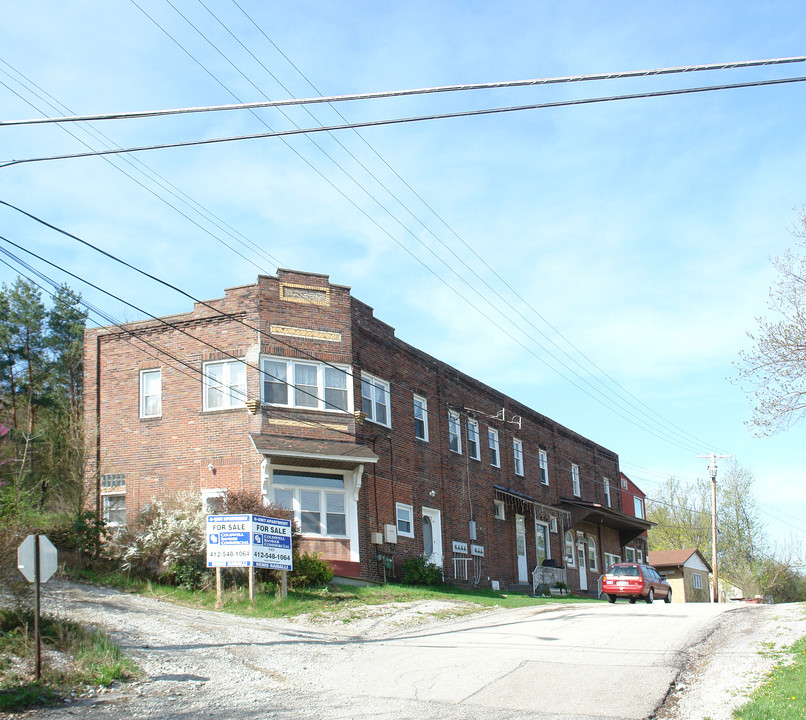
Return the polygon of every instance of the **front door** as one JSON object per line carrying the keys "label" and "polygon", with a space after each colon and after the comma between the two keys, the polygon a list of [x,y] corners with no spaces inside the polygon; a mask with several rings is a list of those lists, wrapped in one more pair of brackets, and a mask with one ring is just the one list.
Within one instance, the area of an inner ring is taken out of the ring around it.
{"label": "front door", "polygon": [[526,541],[525,520],[523,515],[516,515],[516,547],[517,551],[518,583],[528,583],[528,575],[526,553]]}
{"label": "front door", "polygon": [[424,507],[422,509],[423,516],[422,520],[423,540],[424,548],[423,553],[428,561],[442,568],[443,562],[443,553],[441,533],[441,510]]}
{"label": "front door", "polygon": [[586,549],[585,544],[584,537],[578,537],[577,548],[577,553],[579,573],[579,579],[580,589],[586,592],[588,588],[587,577]]}

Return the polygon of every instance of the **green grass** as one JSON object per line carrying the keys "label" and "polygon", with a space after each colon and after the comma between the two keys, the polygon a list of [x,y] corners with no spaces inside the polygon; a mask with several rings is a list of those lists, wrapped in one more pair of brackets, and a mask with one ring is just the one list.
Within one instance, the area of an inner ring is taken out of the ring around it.
{"label": "green grass", "polygon": [[738,720],[802,720],[806,717],[806,636],[795,643],[789,650],[792,657],[792,663],[784,665],[777,664],[767,677],[761,687],[754,692],[749,702],[734,711],[733,716]]}
{"label": "green grass", "polygon": [[[124,656],[119,649],[106,635],[69,621],[46,616],[40,618],[40,632],[42,640],[42,678],[38,681],[33,681],[34,645],[32,611],[25,609],[2,609],[0,613],[0,713],[56,702],[61,698],[89,687],[107,686],[117,680],[124,680],[135,676],[138,671],[136,665]],[[48,663],[46,652],[49,648],[63,653],[63,661],[52,667]]]}
{"label": "green grass", "polygon": [[384,585],[363,587],[339,585],[332,585],[319,589],[289,589],[287,599],[277,599],[275,585],[268,583],[258,583],[255,602],[250,604],[246,587],[229,588],[224,591],[221,606],[216,606],[215,590],[190,590],[131,578],[121,573],[109,572],[94,572],[85,570],[72,573],[76,578],[130,592],[157,597],[182,605],[254,617],[280,618],[306,614],[321,615],[332,611],[392,603],[425,600],[449,600],[469,603],[466,612],[494,607],[505,609],[533,606],[565,604],[577,602],[601,602],[593,599],[569,596],[544,598],[535,598],[515,593],[498,592],[488,589],[474,590],[445,586],[435,588],[391,583]]}

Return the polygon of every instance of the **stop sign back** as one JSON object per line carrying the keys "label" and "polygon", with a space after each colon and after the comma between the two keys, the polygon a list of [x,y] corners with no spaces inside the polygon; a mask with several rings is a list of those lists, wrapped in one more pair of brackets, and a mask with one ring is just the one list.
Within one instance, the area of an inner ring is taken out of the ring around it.
{"label": "stop sign back", "polygon": [[[45,582],[56,572],[58,564],[58,557],[57,550],[45,535],[39,535],[40,582]],[[36,581],[35,558],[35,535],[28,535],[18,548],[18,568],[31,584]]]}

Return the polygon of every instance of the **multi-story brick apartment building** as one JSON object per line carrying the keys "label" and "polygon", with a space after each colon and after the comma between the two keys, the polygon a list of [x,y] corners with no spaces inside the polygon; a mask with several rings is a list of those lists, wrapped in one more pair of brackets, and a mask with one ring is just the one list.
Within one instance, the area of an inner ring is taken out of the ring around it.
{"label": "multi-story brick apartment building", "polygon": [[223,298],[198,304],[188,313],[116,327],[86,330],[85,386],[87,429],[95,445],[87,470],[87,484],[98,509],[111,523],[123,523],[158,497],[190,489],[211,506],[226,489],[258,489],[267,501],[293,508],[302,531],[301,550],[320,551],[340,575],[378,580],[398,571],[407,556],[424,555],[442,568],[446,579],[504,586],[531,583],[531,571],[545,561],[558,567],[571,588],[592,591],[608,557],[622,557],[625,547],[650,525],[623,512],[615,483],[620,476],[618,455],[396,338],[393,328],[374,317],[372,308],[352,296],[348,287],[332,284],[326,275],[280,270],[276,276],[259,276],[255,284],[227,289]]}
{"label": "multi-story brick apartment building", "polygon": [[[622,498],[622,507],[624,512],[642,520],[646,520],[646,495],[631,479],[622,472],[620,476],[620,491]],[[647,532],[645,531],[625,546],[623,561],[644,563],[648,556],[648,543]]]}

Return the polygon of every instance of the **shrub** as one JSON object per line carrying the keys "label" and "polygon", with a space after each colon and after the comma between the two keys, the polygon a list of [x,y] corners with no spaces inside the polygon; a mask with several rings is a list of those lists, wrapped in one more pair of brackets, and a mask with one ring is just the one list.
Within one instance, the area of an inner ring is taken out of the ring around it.
{"label": "shrub", "polygon": [[193,568],[205,567],[206,559],[205,514],[202,510],[198,495],[194,493],[183,493],[167,500],[157,500],[131,525],[120,529],[111,538],[104,549],[110,558],[120,561],[122,569],[140,577],[176,583],[179,575],[183,584],[196,573]]}
{"label": "shrub", "polygon": [[402,568],[402,582],[408,584],[416,585],[437,586],[443,583],[442,571],[440,567],[429,561],[423,556],[412,556],[403,561]]}
{"label": "shrub", "polygon": [[328,562],[321,559],[320,553],[306,553],[295,555],[293,562],[293,570],[288,577],[289,584],[293,587],[316,587],[328,584],[333,578],[334,574],[331,566]]}

